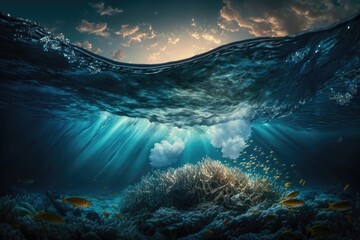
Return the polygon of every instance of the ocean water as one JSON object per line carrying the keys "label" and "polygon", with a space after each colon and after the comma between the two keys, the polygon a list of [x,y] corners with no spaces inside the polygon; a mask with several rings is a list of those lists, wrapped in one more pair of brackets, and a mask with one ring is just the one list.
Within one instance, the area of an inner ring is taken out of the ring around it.
{"label": "ocean water", "polygon": [[[32,21],[12,17],[2,12],[0,21],[0,239],[360,239],[360,100],[358,89],[360,82],[360,14],[325,28],[280,38],[259,38],[232,43],[191,58],[175,62],[153,65],[138,65],[115,62],[74,46],[62,35],[54,36]],[[292,191],[296,202],[280,202]]]}

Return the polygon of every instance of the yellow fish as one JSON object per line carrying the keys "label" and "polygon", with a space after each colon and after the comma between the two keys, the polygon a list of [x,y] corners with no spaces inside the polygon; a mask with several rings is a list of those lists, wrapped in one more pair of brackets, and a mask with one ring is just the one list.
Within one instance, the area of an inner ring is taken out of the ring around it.
{"label": "yellow fish", "polygon": [[65,203],[63,202],[67,202],[73,205],[72,206],[72,207],[87,208],[93,205],[92,204],[90,201],[89,201],[83,198],[79,198],[75,197],[76,198],[62,198],[62,202]]}
{"label": "yellow fish", "polygon": [[103,215],[106,219],[107,218],[109,217],[109,212],[105,211],[104,210]]}
{"label": "yellow fish", "polygon": [[346,211],[351,209],[352,207],[351,203],[346,201],[340,201],[342,202],[329,203],[328,209],[329,209],[337,211]]}
{"label": "yellow fish", "polygon": [[279,176],[278,176],[273,177],[277,180],[281,177]]}
{"label": "yellow fish", "polygon": [[306,182],[304,179],[302,179],[299,181],[299,185],[304,186]]}
{"label": "yellow fish", "polygon": [[311,227],[309,226],[306,227],[305,232],[311,236],[315,236],[324,237],[331,235],[335,232],[328,227],[323,225],[316,225]]}
{"label": "yellow fish", "polygon": [[50,212],[45,212],[43,211],[41,212],[35,216],[34,215],[34,220],[38,221],[42,221],[46,222],[50,224],[65,224],[65,222],[62,217],[54,214]]}
{"label": "yellow fish", "polygon": [[223,224],[226,225],[230,223],[229,219],[226,218],[223,220]]}
{"label": "yellow fish", "polygon": [[350,215],[347,215],[346,218],[349,224],[353,224],[355,220],[355,218]]}
{"label": "yellow fish", "polygon": [[265,217],[265,221],[268,222],[269,222],[275,219],[276,217],[276,215],[268,215]]}
{"label": "yellow fish", "polygon": [[301,199],[291,198],[293,199],[288,199],[284,200],[279,203],[280,205],[284,205],[288,207],[294,207],[292,208],[299,207],[300,207],[304,205],[304,201],[300,200]]}
{"label": "yellow fish", "polygon": [[281,240],[279,239],[283,240],[281,239],[286,240],[300,240],[301,238],[295,233],[291,231],[285,231],[281,233],[278,239]]}
{"label": "yellow fish", "polygon": [[350,190],[350,184],[346,184],[343,189],[344,192],[346,192]]}
{"label": "yellow fish", "polygon": [[260,211],[257,209],[253,209],[255,210],[250,210],[251,213],[255,215],[259,213]]}
{"label": "yellow fish", "polygon": [[289,193],[284,197],[282,199],[286,200],[284,199],[290,199],[294,198],[299,195],[299,191],[293,191]]}
{"label": "yellow fish", "polygon": [[290,187],[294,184],[292,182],[288,182],[283,185],[286,187]]}

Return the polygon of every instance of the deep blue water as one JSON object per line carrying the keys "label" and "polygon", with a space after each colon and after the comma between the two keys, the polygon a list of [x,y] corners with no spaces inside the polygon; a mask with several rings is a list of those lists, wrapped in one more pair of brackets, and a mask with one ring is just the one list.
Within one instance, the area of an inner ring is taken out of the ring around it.
{"label": "deep blue water", "polygon": [[[306,180],[308,189],[337,189],[341,191],[345,184],[350,184],[354,193],[360,189],[360,100],[358,89],[360,81],[360,14],[324,29],[281,38],[258,38],[229,44],[186,60],[155,65],[135,65],[115,62],[74,46],[63,36],[55,36],[30,21],[14,18],[0,14],[0,187],[5,194],[10,188],[32,191],[41,191],[49,189],[78,193],[120,191],[132,184],[139,182],[142,176],[159,168],[180,167],[187,163],[196,163],[206,156],[219,160],[231,167],[236,166],[251,174],[261,174],[272,178],[282,172],[282,177],[277,182]],[[248,161],[254,161],[258,168],[245,168]],[[23,183],[20,179],[33,179],[33,184]],[[267,172],[262,167],[270,167]]]}

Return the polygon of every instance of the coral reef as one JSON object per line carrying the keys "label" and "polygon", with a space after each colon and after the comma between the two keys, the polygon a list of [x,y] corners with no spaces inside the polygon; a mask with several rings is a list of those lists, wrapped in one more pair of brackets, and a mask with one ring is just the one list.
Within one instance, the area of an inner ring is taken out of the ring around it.
{"label": "coral reef", "polygon": [[122,211],[127,213],[134,214],[145,211],[154,211],[162,207],[173,207],[179,209],[184,209],[193,208],[200,204],[209,203],[221,205],[228,209],[235,209],[242,212],[253,206],[263,203],[272,204],[279,196],[280,190],[267,181],[264,181],[260,178],[251,179],[238,168],[231,168],[226,166],[220,162],[206,158],[196,164],[187,164],[180,168],[175,169],[171,168],[163,171],[158,170],[143,177],[140,183],[129,187],[125,190]]}
{"label": "coral reef", "polygon": [[[0,239],[72,239],[76,240],[139,239],[247,239],[259,240],[268,239],[329,239],[338,240],[342,239],[355,240],[359,239],[360,229],[360,194],[351,192],[347,193],[333,189],[322,189],[302,188],[297,198],[304,200],[304,205],[296,208],[289,208],[278,204],[283,194],[281,189],[274,184],[269,188],[270,182],[257,178],[251,179],[238,169],[226,167],[219,162],[206,159],[195,165],[186,165],[181,168],[155,172],[144,177],[138,184],[126,189],[120,197],[109,194],[91,194],[82,196],[94,203],[90,208],[72,208],[61,204],[61,194],[54,192],[38,192],[28,193],[19,191],[0,197]],[[42,211],[50,212],[63,217],[65,224],[55,224],[37,220],[34,216]],[[345,211],[335,211],[328,208],[328,202],[348,201],[352,207]],[[329,230],[327,236],[313,236],[314,232],[307,230],[315,225]],[[117,207],[111,207],[121,201],[120,212]]]}

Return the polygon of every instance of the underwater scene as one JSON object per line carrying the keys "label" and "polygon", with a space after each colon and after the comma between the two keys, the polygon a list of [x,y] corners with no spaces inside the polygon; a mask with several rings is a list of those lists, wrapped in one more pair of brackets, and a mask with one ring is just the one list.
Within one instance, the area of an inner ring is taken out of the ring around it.
{"label": "underwater scene", "polygon": [[358,92],[360,81],[360,15],[356,15],[324,28],[282,37],[260,37],[231,43],[187,59],[160,64],[134,64],[117,62],[95,54],[71,43],[64,35],[53,35],[34,22],[0,13],[0,239],[190,239],[360,239],[360,96]]}

